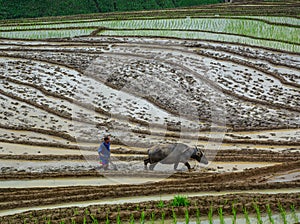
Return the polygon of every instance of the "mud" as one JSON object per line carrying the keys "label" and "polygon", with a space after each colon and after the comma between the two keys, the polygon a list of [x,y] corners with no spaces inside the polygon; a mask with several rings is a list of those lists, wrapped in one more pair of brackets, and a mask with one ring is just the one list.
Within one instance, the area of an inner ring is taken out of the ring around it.
{"label": "mud", "polygon": [[[178,194],[192,192],[224,191],[264,189],[299,188],[300,184],[299,180],[294,180],[286,182],[268,182],[271,173],[274,175],[279,172],[285,172],[292,170],[299,169],[300,162],[293,162],[267,167],[251,169],[242,172],[215,174],[205,174],[202,176],[198,173],[191,174],[187,173],[176,176],[171,175],[169,179],[155,183],[135,185],[127,185],[85,186],[60,187],[52,188],[1,188],[1,193],[0,198],[3,203],[0,206],[1,210],[16,208],[63,203],[71,201],[73,202],[102,199],[107,198],[113,198],[128,197],[132,195],[155,195],[169,193]],[[106,177],[114,178],[117,180],[125,173],[111,173],[113,174],[106,173]],[[139,173],[140,177],[148,175],[146,173]],[[136,172],[135,176],[139,175]]]}
{"label": "mud", "polygon": [[139,219],[142,211],[146,212],[145,213],[146,220],[149,220],[152,212],[155,212],[156,219],[160,218],[163,211],[166,215],[165,219],[172,219],[172,211],[173,209],[178,217],[184,217],[185,209],[188,209],[190,216],[196,218],[196,212],[198,208],[202,215],[207,214],[211,205],[214,212],[217,212],[217,208],[223,207],[224,215],[231,214],[232,206],[233,202],[238,213],[242,213],[244,208],[246,208],[250,214],[255,212],[253,205],[253,199],[260,208],[262,212],[266,212],[265,204],[269,204],[271,208],[274,212],[278,211],[278,204],[279,200],[284,207],[288,207],[294,203],[299,205],[299,200],[298,193],[281,193],[275,194],[240,193],[236,194],[232,194],[216,196],[209,196],[193,197],[189,198],[191,204],[188,208],[180,207],[174,207],[168,206],[171,201],[162,199],[162,201],[166,206],[163,208],[157,208],[158,201],[152,201],[136,203],[115,204],[107,206],[108,205],[92,205],[85,208],[80,207],[62,208],[30,211],[15,215],[0,217],[1,223],[8,223],[8,221],[20,222],[26,220],[27,223],[34,223],[35,219],[40,221],[48,217],[51,219],[51,223],[59,223],[62,219],[68,223],[73,219],[80,223],[83,222],[83,217],[85,216],[88,222],[92,222],[91,215],[101,222],[105,222],[107,214],[110,220],[116,220],[118,213],[122,221],[129,220],[131,214],[134,214],[135,219]]}
{"label": "mud", "polygon": [[[300,152],[288,152],[284,153],[274,152],[267,150],[264,151],[260,150],[253,150],[249,149],[239,150],[211,150],[207,149],[205,152],[206,157],[211,161],[215,161],[232,162],[236,161],[253,162],[280,162],[297,161],[300,156]],[[35,155],[31,154],[29,150],[23,152],[23,155],[15,154],[0,154],[0,159],[11,160],[26,160],[49,161],[53,160],[57,161],[64,160],[97,160],[98,154],[97,156],[96,150],[97,148],[95,147],[94,151],[87,151],[81,150],[77,153],[80,155],[75,154],[74,151],[69,151],[74,153],[73,154],[61,155],[57,155],[53,154],[47,155],[42,154],[40,155]],[[143,148],[133,150],[123,147],[118,148],[112,148],[112,155],[114,159],[124,161],[143,161],[147,156],[147,149]]]}
{"label": "mud", "polygon": [[[134,46],[133,46],[129,44],[128,46],[126,45],[122,45],[123,48],[128,48],[128,50],[127,51],[131,49],[128,47],[131,47],[133,51],[134,50]],[[152,103],[156,104],[156,103],[161,106],[164,106],[165,104],[166,103],[162,103],[155,101],[151,100]],[[140,47],[142,47],[146,48],[148,46],[140,44]],[[117,47],[116,45],[116,51],[119,51],[120,53],[120,47]],[[70,64],[70,66],[74,66],[75,64],[75,63],[71,63],[73,64]],[[78,60],[78,64],[77,62],[76,64],[81,65],[79,64],[83,62],[80,62]],[[101,52],[106,51],[101,49],[99,51]],[[182,51],[182,52],[186,54],[186,50]],[[39,58],[39,60],[44,60],[43,58]],[[220,49],[215,49],[215,51],[219,50]],[[193,53],[192,50],[189,54]],[[292,108],[293,109],[295,109],[294,105]],[[158,45],[158,47],[162,48],[162,47]],[[134,42],[137,38],[135,39],[134,39],[133,37]],[[236,127],[239,126],[241,125],[236,125]],[[284,105],[283,107],[279,106],[282,108],[284,108]],[[155,52],[151,53],[154,54],[155,54]],[[210,46],[204,45],[208,47]],[[112,83],[108,83],[106,84],[110,84]],[[258,128],[257,124],[256,127],[257,128]],[[178,45],[181,47],[183,46]],[[246,49],[245,52],[247,53]],[[121,37],[120,40],[122,40]],[[257,88],[257,87],[258,86],[254,87]],[[246,100],[246,99],[247,98],[243,99]],[[271,124],[267,125],[270,126],[270,125]],[[285,65],[288,66],[290,65]],[[247,101],[249,100],[248,98]],[[255,100],[257,99],[252,99]],[[264,104],[266,103],[265,101]],[[170,111],[173,112],[175,111]],[[107,39],[109,39],[108,37]],[[212,47],[211,45],[210,47]],[[78,52],[77,50],[76,52]],[[178,52],[178,49],[177,50]],[[53,61],[52,62],[53,64]],[[277,124],[278,126],[278,123]]]}
{"label": "mud", "polygon": [[[160,217],[163,210],[167,218],[171,218],[172,210],[169,205],[162,209],[157,208],[157,202],[147,201],[162,195],[188,194],[192,196],[188,212],[195,216],[197,207],[205,215],[212,203],[215,212],[218,207],[223,206],[225,214],[230,214],[233,201],[240,213],[245,206],[251,214],[255,212],[252,205],[254,198],[264,211],[267,202],[276,212],[278,201],[288,208],[291,204],[299,205],[299,170],[300,166],[299,109],[299,54],[239,44],[171,38],[121,37],[82,37],[59,40],[36,41],[0,39],[0,74],[0,105],[0,142],[1,178],[0,191],[0,210],[6,215],[8,209],[15,212],[33,209],[24,213],[0,218],[0,223],[34,223],[35,218],[39,224],[49,216],[54,224],[63,220],[71,224],[71,218],[82,224],[85,213],[92,214],[100,223],[105,221],[107,212],[110,219],[115,220],[119,209],[122,220],[128,220],[132,213],[137,221],[143,209],[148,218],[152,211]],[[211,163],[207,168],[192,164],[194,170],[189,172],[184,168],[178,172],[157,170],[145,171],[143,165],[149,147],[156,144],[182,142],[202,148]],[[100,171],[96,150],[103,135],[110,135],[113,143],[112,155],[119,170]],[[117,204],[122,198],[129,198],[133,195],[148,198],[145,202]],[[223,93],[222,102],[217,102],[214,110],[208,98]],[[184,217],[184,207],[175,208],[179,217]],[[227,191],[228,195],[204,196],[202,195]],[[69,207],[71,202],[85,207]],[[187,98],[194,103],[186,107]],[[53,208],[65,204],[67,208]],[[88,206],[90,201],[99,205]],[[151,90],[151,86],[162,86]],[[92,222],[90,214],[86,220]],[[165,94],[167,88],[172,94]],[[102,205],[111,201],[110,206]],[[214,120],[216,113],[220,119]],[[266,192],[275,192],[271,196]],[[201,197],[194,196],[198,192]]]}
{"label": "mud", "polygon": [[50,179],[43,175],[43,179],[23,180],[11,180],[1,181],[0,187],[1,189],[6,188],[10,188],[14,185],[14,188],[39,188],[43,187],[52,188],[56,187],[77,186],[92,186],[113,185],[117,185],[121,183],[133,184],[137,184],[149,182],[156,182],[161,180],[158,174],[156,179],[154,174],[152,178],[148,177],[142,178],[144,177],[134,176],[130,177],[130,176],[126,177],[126,175],[117,177],[118,182],[114,182],[112,179],[108,179],[104,176],[103,178],[99,177],[90,178],[86,175],[82,176],[79,180],[80,175],[76,175],[76,178],[52,178]]}
{"label": "mud", "polygon": [[[44,155],[46,154],[37,155],[29,154],[23,151],[22,155],[12,154],[0,154],[0,158],[2,166],[1,169],[0,179],[29,178],[38,178],[43,176],[50,177],[52,172],[53,177],[63,176],[84,176],[84,173],[89,176],[98,174],[95,172],[99,167],[97,152],[87,151],[79,151],[78,154],[71,154],[61,155],[61,151],[56,155]],[[249,150],[224,150],[220,151],[210,150],[205,151],[206,156],[210,162],[210,166],[204,166],[193,160],[190,163],[195,172],[209,172],[213,173],[228,172],[239,172],[251,168],[270,166],[286,162],[299,161],[299,152],[293,152],[278,153],[269,151]],[[128,150],[124,148],[116,148],[112,150],[112,160],[118,170],[123,172],[131,173],[142,172],[144,168],[143,160],[147,158],[146,149],[140,149]],[[173,166],[161,166],[154,170],[160,172],[173,173]],[[183,172],[187,171],[186,167],[180,163],[179,169]]]}

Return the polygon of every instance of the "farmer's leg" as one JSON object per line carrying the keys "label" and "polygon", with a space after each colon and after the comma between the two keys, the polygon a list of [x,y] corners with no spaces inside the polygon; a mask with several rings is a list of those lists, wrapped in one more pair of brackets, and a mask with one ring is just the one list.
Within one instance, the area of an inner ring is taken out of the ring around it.
{"label": "farmer's leg", "polygon": [[109,166],[109,164],[104,164],[103,167],[104,170],[108,170]]}
{"label": "farmer's leg", "polygon": [[101,166],[100,168],[104,168],[102,169],[107,170],[109,165],[109,161],[108,160],[104,158],[100,158],[100,162]]}

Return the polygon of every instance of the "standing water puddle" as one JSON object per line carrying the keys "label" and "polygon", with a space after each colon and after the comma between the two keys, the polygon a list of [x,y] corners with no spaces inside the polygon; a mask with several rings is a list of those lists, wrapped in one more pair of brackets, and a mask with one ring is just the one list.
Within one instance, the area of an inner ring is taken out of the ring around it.
{"label": "standing water puddle", "polygon": [[161,178],[155,178],[147,177],[149,178],[135,177],[118,177],[118,181],[116,181],[116,179],[105,178],[100,177],[96,178],[54,178],[44,179],[22,180],[13,180],[1,181],[0,184],[0,188],[26,188],[49,187],[56,187],[79,186],[93,186],[112,185],[125,184],[123,183],[130,184],[139,184],[149,182],[153,182],[161,180]]}

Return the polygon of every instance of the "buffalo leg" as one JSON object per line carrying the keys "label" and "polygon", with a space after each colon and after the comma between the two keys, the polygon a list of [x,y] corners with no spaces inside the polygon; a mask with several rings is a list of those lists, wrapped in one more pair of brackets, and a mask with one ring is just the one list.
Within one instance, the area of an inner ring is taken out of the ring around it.
{"label": "buffalo leg", "polygon": [[151,170],[155,169],[153,168],[158,164],[156,163],[152,163],[154,164],[150,164],[149,169]]}
{"label": "buffalo leg", "polygon": [[174,170],[177,170],[179,163],[180,162],[176,162],[174,165]]}
{"label": "buffalo leg", "polygon": [[150,159],[148,158],[149,159],[145,159],[144,162],[144,169],[147,170],[148,168],[147,169],[147,164],[150,163]]}
{"label": "buffalo leg", "polygon": [[191,170],[191,167],[189,163],[187,162],[183,164],[185,164],[185,166],[189,169],[187,170]]}

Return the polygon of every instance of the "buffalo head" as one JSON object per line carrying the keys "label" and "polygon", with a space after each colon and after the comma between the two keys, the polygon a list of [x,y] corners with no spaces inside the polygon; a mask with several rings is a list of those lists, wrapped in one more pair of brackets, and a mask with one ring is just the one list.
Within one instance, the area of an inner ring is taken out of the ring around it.
{"label": "buffalo head", "polygon": [[208,161],[204,154],[201,150],[196,147],[195,147],[194,151],[191,157],[192,158],[196,160],[200,163],[202,163],[206,165],[208,164]]}

